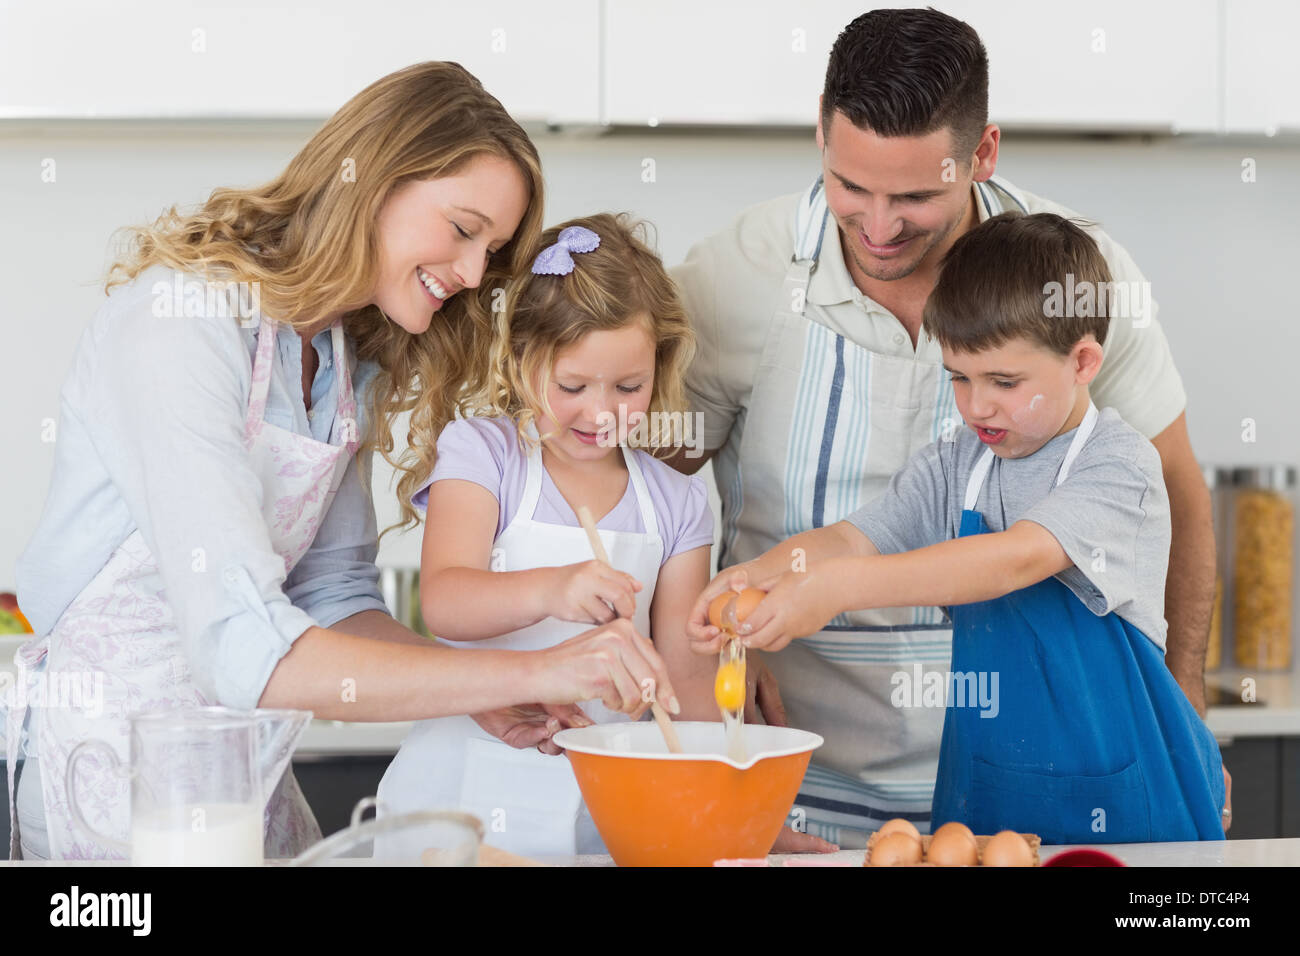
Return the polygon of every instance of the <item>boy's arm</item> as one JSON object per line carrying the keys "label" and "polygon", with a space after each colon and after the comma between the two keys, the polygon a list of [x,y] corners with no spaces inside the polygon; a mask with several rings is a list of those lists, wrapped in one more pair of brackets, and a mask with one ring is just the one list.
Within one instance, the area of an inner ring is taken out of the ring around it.
{"label": "boy's arm", "polygon": [[745,645],[769,650],[780,650],[792,640],[820,630],[831,618],[846,611],[870,608],[936,605],[951,606],[992,599],[1037,583],[1070,567],[1072,562],[1051,532],[1030,521],[1017,521],[1009,530],[949,540],[912,551],[886,555],[834,557],[802,573],[785,573],[765,598],[751,613],[742,630],[749,630]]}

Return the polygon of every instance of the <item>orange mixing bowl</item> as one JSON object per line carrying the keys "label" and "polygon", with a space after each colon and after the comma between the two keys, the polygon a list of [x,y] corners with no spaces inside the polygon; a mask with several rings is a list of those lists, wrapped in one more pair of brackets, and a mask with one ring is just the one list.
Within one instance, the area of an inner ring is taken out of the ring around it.
{"label": "orange mixing bowl", "polygon": [[649,722],[614,723],[560,731],[553,740],[566,750],[590,814],[614,861],[621,866],[710,866],[716,859],[765,856],[769,852],[794,801],[814,749],[824,742],[817,734],[788,728],[746,724],[743,737],[749,759],[742,763],[729,760],[723,725],[719,722],[674,722],[684,753],[670,754],[656,724]]}

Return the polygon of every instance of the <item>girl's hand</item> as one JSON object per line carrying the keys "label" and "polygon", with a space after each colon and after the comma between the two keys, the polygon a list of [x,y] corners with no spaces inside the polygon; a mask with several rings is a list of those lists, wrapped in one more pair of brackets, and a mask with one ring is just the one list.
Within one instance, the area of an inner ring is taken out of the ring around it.
{"label": "girl's hand", "polygon": [[631,619],[635,612],[635,595],[644,587],[636,578],[595,559],[582,563],[555,567],[551,577],[542,579],[547,592],[543,599],[550,616],[572,622],[602,624],[621,618]]}
{"label": "girl's hand", "polygon": [[756,568],[752,562],[746,562],[719,572],[701,593],[691,610],[686,625],[686,632],[692,652],[703,654],[717,654],[725,639],[720,628],[710,624],[708,618],[708,608],[715,597],[730,590],[738,593],[750,587],[763,587],[776,579],[757,581]]}
{"label": "girl's hand", "polygon": [[828,562],[815,569],[781,574],[765,598],[757,604],[740,627],[739,637],[746,648],[778,651],[788,645],[791,640],[815,633],[840,612],[835,586],[836,577],[828,571],[834,562]]}
{"label": "girl's hand", "polygon": [[551,703],[570,703],[599,698],[608,709],[630,714],[639,714],[655,699],[672,714],[679,714],[681,709],[674,692],[664,661],[647,638],[637,633],[630,621],[624,618],[579,635],[553,647],[534,653],[544,667],[541,684],[542,700]]}

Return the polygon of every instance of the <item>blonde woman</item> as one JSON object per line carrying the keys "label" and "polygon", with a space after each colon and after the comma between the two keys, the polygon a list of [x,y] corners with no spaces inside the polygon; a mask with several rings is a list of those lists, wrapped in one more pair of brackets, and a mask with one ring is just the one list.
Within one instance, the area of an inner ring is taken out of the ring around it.
{"label": "blonde woman", "polygon": [[[392,721],[481,712],[482,725],[517,746],[545,745],[560,722],[584,722],[574,707],[509,708],[521,704],[561,705],[596,697],[613,710],[635,712],[643,680],[654,679],[665,707],[678,709],[663,661],[627,622],[614,622],[537,653],[485,651],[494,661],[437,648],[391,619],[377,591],[377,527],[369,490],[371,449],[390,459],[397,416],[410,411],[411,448],[400,461],[399,497],[409,522],[411,493],[432,468],[437,449],[419,436],[437,435],[468,397],[481,391],[489,362],[491,292],[519,267],[541,231],[542,179],[535,147],[494,98],[456,64],[426,62],[383,78],[344,105],[270,184],[250,190],[218,189],[196,214],[167,213],[151,226],[132,230],[133,244],[109,272],[108,297],[81,341],[64,389],[54,472],[44,512],[18,567],[19,599],[37,634],[17,655],[23,681],[70,673],[90,676],[102,692],[73,706],[29,706],[13,697],[6,718],[13,857],[87,860],[116,854],[72,821],[63,781],[68,754],[79,741],[98,736],[126,755],[126,716],[141,709],[202,704],[303,708],[325,719]],[[289,770],[268,803],[264,847],[268,858],[291,856],[319,837],[319,829]],[[100,831],[126,838],[129,812],[126,782],[85,762],[79,769],[77,800]],[[15,798],[14,771],[20,739],[27,755]]]}

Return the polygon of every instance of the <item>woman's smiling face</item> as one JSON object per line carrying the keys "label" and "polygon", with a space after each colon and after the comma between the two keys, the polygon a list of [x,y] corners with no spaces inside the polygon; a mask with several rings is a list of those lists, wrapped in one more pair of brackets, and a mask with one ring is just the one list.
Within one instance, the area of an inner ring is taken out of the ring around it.
{"label": "woman's smiling face", "polygon": [[520,170],[512,161],[490,154],[474,156],[457,174],[432,180],[409,181],[398,187],[386,200],[377,221],[380,247],[379,277],[373,300],[391,320],[411,334],[423,333],[445,301],[462,290],[479,286],[490,257],[510,240],[528,208],[528,187]]}

